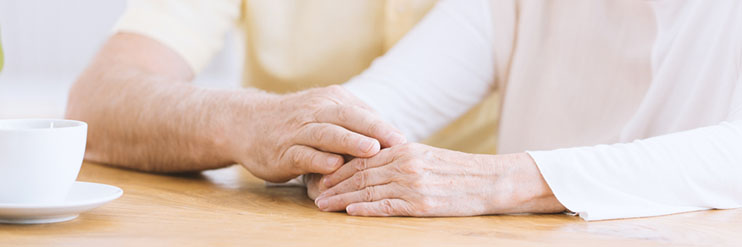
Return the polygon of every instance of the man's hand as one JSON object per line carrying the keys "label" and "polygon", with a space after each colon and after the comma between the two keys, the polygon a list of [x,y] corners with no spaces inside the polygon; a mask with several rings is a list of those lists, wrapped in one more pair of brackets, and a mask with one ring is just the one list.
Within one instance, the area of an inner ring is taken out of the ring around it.
{"label": "man's hand", "polygon": [[389,147],[406,142],[405,138],[397,129],[381,120],[372,110],[340,86],[324,87],[286,95],[265,95],[259,98],[254,98],[246,102],[244,118],[236,117],[232,130],[234,138],[231,138],[235,160],[244,166],[256,176],[272,182],[283,182],[302,174],[311,173],[330,174],[344,163],[341,153],[356,157],[372,157],[383,147]]}
{"label": "man's hand", "polygon": [[330,187],[315,200],[318,207],[324,211],[337,211],[346,210],[349,215],[370,216],[463,216],[530,212],[535,213],[558,212],[565,210],[555,197],[541,176],[533,160],[526,154],[498,155],[476,155],[435,148],[420,144],[407,144],[383,150],[372,158],[357,158],[348,163],[332,174],[322,178],[322,185]]}
{"label": "man's hand", "polygon": [[184,172],[218,168],[238,163],[242,164],[259,177],[276,182],[285,181],[300,174],[313,172],[330,173],[343,163],[338,153],[368,158],[381,148],[405,141],[396,129],[384,123],[362,103],[338,86],[314,89],[298,93],[280,96],[253,89],[213,89],[197,87],[189,83],[195,74],[183,58],[165,45],[145,36],[129,33],[117,33],[109,39],[87,69],[81,75],[70,91],[66,118],[84,120],[90,125],[85,159],[140,170],[158,172]]}

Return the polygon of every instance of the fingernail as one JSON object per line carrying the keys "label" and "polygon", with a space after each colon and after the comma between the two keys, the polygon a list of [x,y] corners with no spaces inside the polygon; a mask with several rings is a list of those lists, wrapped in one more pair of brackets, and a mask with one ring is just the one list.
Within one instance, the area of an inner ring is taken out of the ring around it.
{"label": "fingernail", "polygon": [[330,166],[334,166],[339,162],[339,158],[333,156],[328,158],[327,159],[327,164]]}
{"label": "fingernail", "polygon": [[328,178],[327,177],[323,177],[320,182],[326,187],[329,187],[331,183],[330,182]]}
{"label": "fingernail", "polygon": [[376,142],[366,139],[364,139],[359,142],[359,148],[362,152],[366,153],[370,151],[374,147],[375,143]]}
{"label": "fingernail", "polygon": [[394,132],[393,132],[388,136],[387,140],[388,140],[393,144],[402,144],[406,142],[406,138],[402,135],[398,133]]}
{"label": "fingernail", "polygon": [[316,203],[319,209],[325,209],[327,206],[327,200],[322,199],[320,200]]}
{"label": "fingernail", "polygon": [[353,204],[349,205],[346,208],[346,213],[350,214],[348,215],[353,215],[354,212],[355,214],[355,208]]}

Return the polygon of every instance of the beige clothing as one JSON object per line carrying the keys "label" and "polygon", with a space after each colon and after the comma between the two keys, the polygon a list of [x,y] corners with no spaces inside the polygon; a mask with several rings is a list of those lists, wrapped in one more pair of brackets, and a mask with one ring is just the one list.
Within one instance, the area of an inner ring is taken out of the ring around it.
{"label": "beige clothing", "polygon": [[[618,142],[621,131],[637,110],[652,79],[650,57],[656,30],[654,16],[648,4],[643,1],[576,1],[572,4],[532,1],[520,1],[520,15],[529,17],[500,23],[516,28],[509,30],[495,28],[495,36],[511,36],[513,41],[511,46],[501,45],[496,53],[509,54],[498,58],[507,61],[510,53],[515,54],[513,60],[500,63],[510,68],[498,68],[508,73],[497,73],[498,81],[506,86],[500,130],[499,151],[507,153]],[[530,100],[549,100],[548,104],[526,103]],[[571,95],[566,99],[556,99],[560,95]],[[507,1],[494,1],[501,4]]]}
{"label": "beige clothing", "polygon": [[533,0],[441,0],[421,22],[391,50],[375,61],[371,67],[345,85],[347,89],[382,113],[382,117],[400,127],[413,141],[458,116],[486,96],[485,92],[495,86],[504,92],[499,149],[504,152],[526,152],[532,157],[556,198],[567,208],[587,220],[595,220],[651,216],[716,208],[720,209],[742,207],[742,43],[742,2],[734,0],[703,1],[695,0],[623,1],[599,0],[537,1]]}
{"label": "beige clothing", "polygon": [[[246,47],[244,77],[244,85],[280,93],[291,92],[313,87],[343,83],[369,66],[372,60],[381,55],[417,23],[433,5],[436,0],[371,0],[359,1],[308,0],[130,0],[126,11],[116,26],[115,31],[139,33],[150,37],[170,47],[182,56],[196,72],[200,71],[221,47],[226,32],[236,24],[246,35],[245,43]],[[481,153],[494,153],[496,136],[489,134],[494,132],[498,99],[493,95],[449,127],[431,136],[426,143],[451,149]]]}

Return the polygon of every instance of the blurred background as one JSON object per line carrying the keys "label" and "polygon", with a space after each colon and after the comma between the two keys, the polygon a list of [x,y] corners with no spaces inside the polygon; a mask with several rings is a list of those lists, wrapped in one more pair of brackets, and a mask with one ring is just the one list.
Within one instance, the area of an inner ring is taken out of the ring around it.
{"label": "blurred background", "polygon": [[[110,34],[111,29],[126,6],[126,0],[68,0],[60,1],[38,0],[0,0],[0,26],[3,49],[5,53],[5,66],[0,75],[0,118],[62,118],[65,110],[68,90],[71,85]],[[195,83],[207,87],[239,87],[243,54],[243,49],[240,34],[231,32],[223,49],[203,73],[197,77]]]}

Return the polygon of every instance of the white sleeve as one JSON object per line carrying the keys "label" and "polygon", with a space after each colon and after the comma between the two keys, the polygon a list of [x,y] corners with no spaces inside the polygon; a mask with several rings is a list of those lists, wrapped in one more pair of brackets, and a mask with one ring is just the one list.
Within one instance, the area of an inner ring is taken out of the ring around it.
{"label": "white sleeve", "polygon": [[494,60],[493,29],[490,2],[486,0],[475,0],[463,1],[443,0],[438,3],[425,18],[388,52],[383,56],[375,60],[368,69],[344,85],[349,91],[380,113],[382,117],[400,129],[410,141],[418,141],[428,136],[463,114],[477,103],[484,99],[491,90],[493,84],[495,67]]}
{"label": "white sleeve", "polygon": [[153,39],[167,46],[183,57],[196,74],[202,70],[222,47],[226,33],[233,27],[240,15],[240,5],[241,1],[237,0],[128,0],[126,10],[114,27],[113,32],[127,32],[140,34]]}
{"label": "white sleeve", "polygon": [[722,209],[742,207],[742,107],[742,78],[740,78],[736,90],[732,110],[729,115],[729,120],[716,125],[639,140],[629,143],[560,149],[549,151],[528,152],[535,161],[541,173],[558,200],[568,209],[577,213],[586,220],[596,220],[653,216],[708,209]]}
{"label": "white sleeve", "polygon": [[635,141],[630,143],[561,149],[549,151],[528,152],[535,161],[544,177],[558,200],[569,210],[577,213],[586,220],[596,220],[653,216],[708,209],[736,208],[742,206],[742,121],[733,121],[711,126]]}

